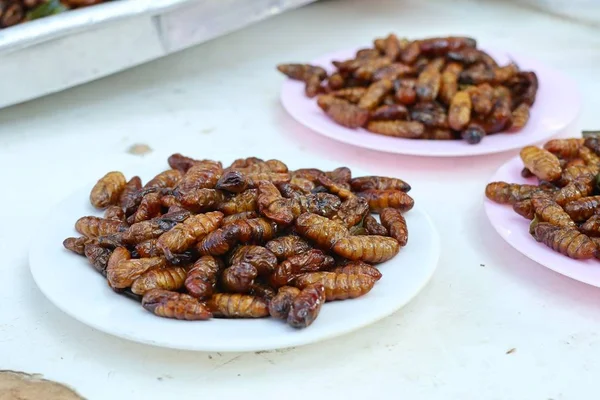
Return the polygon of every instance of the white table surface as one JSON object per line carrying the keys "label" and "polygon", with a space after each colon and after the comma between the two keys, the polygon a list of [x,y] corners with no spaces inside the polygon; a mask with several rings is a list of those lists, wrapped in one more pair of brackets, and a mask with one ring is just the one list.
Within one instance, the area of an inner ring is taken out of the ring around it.
{"label": "white table surface", "polygon": [[[0,368],[36,373],[72,386],[88,399],[231,398],[261,399],[284,396],[288,399],[315,398],[500,399],[586,399],[598,392],[595,380],[600,372],[600,290],[566,278],[528,260],[504,243],[491,227],[482,210],[483,189],[491,174],[514,153],[464,159],[431,159],[383,154],[336,143],[308,131],[288,117],[277,100],[282,77],[273,70],[277,62],[309,60],[331,50],[351,47],[392,31],[412,37],[466,33],[485,43],[530,54],[574,76],[582,91],[585,104],[575,133],[580,128],[597,129],[600,125],[598,66],[600,62],[600,36],[597,28],[502,2],[334,0],[311,5],[165,59],[66,92],[0,111],[0,162],[2,187],[0,198]],[[442,257],[434,278],[411,304],[387,319],[359,331],[327,342],[281,351],[250,353],[197,353],[162,349],[128,342],[90,329],[60,312],[37,290],[29,271],[27,257],[29,242],[36,239],[36,224],[62,198],[86,182],[129,162],[163,162],[168,154],[178,151],[209,157],[224,154],[224,147],[238,155],[283,154],[282,158],[321,157],[381,174],[398,175],[412,183],[416,200],[429,211],[442,237]],[[133,143],[147,144],[155,150],[143,158],[126,152]]]}

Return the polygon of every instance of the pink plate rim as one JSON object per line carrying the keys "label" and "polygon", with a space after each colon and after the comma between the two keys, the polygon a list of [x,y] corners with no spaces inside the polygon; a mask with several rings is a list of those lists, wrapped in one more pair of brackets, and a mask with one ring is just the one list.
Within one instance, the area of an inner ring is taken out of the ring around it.
{"label": "pink plate rim", "polygon": [[[512,150],[543,141],[561,132],[576,120],[581,110],[581,95],[574,80],[557,70],[529,57],[510,52],[484,47],[501,64],[512,60],[525,70],[533,70],[537,73],[540,85],[536,102],[531,110],[531,120],[521,132],[512,134],[498,134],[487,137],[478,145],[470,145],[462,141],[434,141],[394,138],[370,133],[363,129],[352,130],[338,125],[327,118],[317,106],[315,99],[310,99],[305,96],[303,83],[289,79],[285,80],[282,86],[280,99],[284,108],[299,123],[322,135],[340,142],[373,150],[406,155],[437,157],[465,157],[497,153]],[[331,71],[331,61],[347,59],[353,56],[357,49],[347,49],[330,53],[313,60],[312,64],[320,65]]]}

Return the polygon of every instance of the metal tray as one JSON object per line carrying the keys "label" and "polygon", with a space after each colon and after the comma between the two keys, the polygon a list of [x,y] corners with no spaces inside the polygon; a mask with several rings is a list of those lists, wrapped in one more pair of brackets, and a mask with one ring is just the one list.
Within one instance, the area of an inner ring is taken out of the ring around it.
{"label": "metal tray", "polygon": [[124,0],[106,3],[37,20],[0,30],[0,76],[4,77],[0,90],[0,108],[32,99],[100,78],[212,39],[266,18],[309,3],[316,0]]}

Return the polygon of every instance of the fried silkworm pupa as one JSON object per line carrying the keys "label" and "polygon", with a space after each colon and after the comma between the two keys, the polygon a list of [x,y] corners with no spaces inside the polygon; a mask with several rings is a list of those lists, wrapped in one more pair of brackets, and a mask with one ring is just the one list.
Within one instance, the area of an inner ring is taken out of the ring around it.
{"label": "fried silkworm pupa", "polygon": [[419,75],[416,84],[416,92],[417,96],[421,101],[426,102],[432,101],[437,98],[441,84],[441,75],[440,71],[445,62],[441,57],[430,62]]}
{"label": "fried silkworm pupa", "polygon": [[150,240],[143,241],[135,245],[135,250],[140,258],[158,257],[164,254],[157,245],[157,239],[148,239]]}
{"label": "fried silkworm pupa", "polygon": [[126,217],[124,212],[123,209],[119,206],[110,206],[108,207],[107,207],[104,214],[104,218],[108,220],[114,220],[124,222]]}
{"label": "fried silkworm pupa", "polygon": [[335,243],[333,247],[333,251],[340,256],[353,261],[359,260],[371,263],[382,263],[392,258],[398,253],[400,246],[396,239],[388,237],[370,235],[368,236],[350,236],[342,238]]}
{"label": "fried silkworm pupa", "polygon": [[416,70],[412,67],[401,63],[394,63],[387,66],[377,69],[373,74],[373,81],[376,81],[384,79],[393,80],[407,76],[415,74]]}
{"label": "fried silkworm pupa", "polygon": [[331,179],[335,182],[340,184],[344,184],[349,183],[352,178],[352,174],[351,170],[347,167],[339,167],[331,171],[325,172],[325,175]]}
{"label": "fried silkworm pupa", "polygon": [[276,296],[271,299],[268,306],[269,310],[269,314],[274,318],[279,319],[286,319],[290,311],[294,298],[299,294],[300,294],[301,290],[295,287],[289,286],[283,286],[278,289]]}
{"label": "fried silkworm pupa", "polygon": [[217,256],[224,255],[232,249],[238,241],[240,234],[240,230],[238,223],[244,221],[236,221],[224,227],[214,230],[200,240],[195,247],[198,252],[202,255],[210,255]]}
{"label": "fried silkworm pupa", "polygon": [[275,268],[275,271],[271,277],[270,281],[273,286],[279,287],[289,284],[296,275],[303,273],[325,270],[333,266],[335,262],[333,257],[326,255],[320,250],[313,249],[291,257],[284,261]]}
{"label": "fried silkworm pupa", "polygon": [[592,216],[579,227],[580,232],[588,236],[593,237],[600,237],[600,215],[597,214]]}
{"label": "fried silkworm pupa", "polygon": [[155,269],[163,268],[166,264],[166,260],[162,257],[135,259],[117,258],[121,256],[118,252],[115,256],[117,249],[115,249],[115,253],[110,257],[119,261],[109,262],[107,270],[107,276],[109,284],[112,288],[120,289],[130,287],[136,279],[146,272]]}
{"label": "fried silkworm pupa", "polygon": [[271,251],[264,247],[253,245],[245,245],[238,248],[232,253],[229,259],[229,263],[232,265],[240,263],[248,263],[255,267],[259,275],[264,276],[272,273],[277,265],[277,257]]}
{"label": "fried silkworm pupa", "polygon": [[168,267],[158,270],[151,270],[143,274],[132,283],[131,290],[132,292],[139,295],[143,295],[152,289],[177,290],[183,287],[187,272],[185,268],[181,267]]}
{"label": "fried silkworm pupa", "polygon": [[183,194],[176,194],[176,198],[181,204],[183,208],[193,212],[204,212],[216,210],[218,206],[222,204],[225,199],[225,197],[221,191],[213,189],[200,188],[188,191]]}
{"label": "fried silkworm pupa", "polygon": [[338,196],[342,199],[345,200],[349,198],[355,197],[355,194],[351,192],[351,190],[345,186],[332,180],[332,179],[325,175],[318,176],[318,182],[332,193]]}
{"label": "fried silkworm pupa", "polygon": [[249,293],[249,295],[256,296],[264,299],[270,301],[277,294],[276,290],[267,284],[263,283],[259,281],[255,281],[251,286]]}
{"label": "fried silkworm pupa", "polygon": [[408,115],[408,111],[405,105],[399,104],[394,104],[390,105],[384,105],[380,106],[371,112],[370,121],[386,121],[407,119]]}
{"label": "fried silkworm pupa", "polygon": [[342,202],[338,196],[327,193],[317,193],[298,197],[297,200],[300,207],[300,213],[308,212],[320,215],[329,218],[333,217],[337,213],[341,206]]}
{"label": "fried silkworm pupa", "polygon": [[366,215],[363,221],[363,227],[368,235],[388,236],[389,234],[387,229],[381,224],[371,215]]}
{"label": "fried silkworm pupa", "polygon": [[343,265],[335,268],[330,271],[338,274],[355,275],[367,275],[378,281],[382,276],[381,272],[378,269],[367,263],[360,261],[353,261]]}
{"label": "fried silkworm pupa", "polygon": [[463,69],[462,65],[456,62],[452,62],[447,64],[443,71],[441,75],[441,81],[439,93],[439,98],[446,104],[450,104],[454,96],[458,90],[458,80],[459,76]]}
{"label": "fried silkworm pupa", "polygon": [[174,187],[178,184],[181,179],[183,175],[179,170],[175,169],[172,169],[161,172],[152,179],[145,184],[143,188],[170,188]]}
{"label": "fried silkworm pupa", "polygon": [[296,223],[296,229],[300,235],[315,242],[320,247],[328,250],[332,248],[335,243],[340,239],[349,235],[348,229],[344,225],[312,213],[304,213],[297,218]]}
{"label": "fried silkworm pupa", "polygon": [[216,189],[226,191],[232,193],[239,193],[243,192],[248,188],[249,184],[248,178],[241,172],[236,170],[232,170],[224,173],[218,181],[215,187]]}
{"label": "fried silkworm pupa", "polygon": [[541,190],[538,186],[523,184],[513,184],[499,181],[501,182],[491,182],[486,187],[485,194],[488,199],[500,204],[513,204],[519,201],[530,199],[533,194]]}
{"label": "fried silkworm pupa", "polygon": [[486,116],[492,111],[493,105],[494,92],[492,87],[487,83],[482,83],[469,91],[471,98],[473,111],[478,114],[482,116]]}
{"label": "fried silkworm pupa", "polygon": [[373,189],[374,190],[399,190],[405,192],[410,192],[411,187],[408,183],[400,179],[394,178],[375,176],[365,176],[361,177],[353,178],[350,182],[352,190],[359,192]]}
{"label": "fried silkworm pupa", "polygon": [[540,179],[552,182],[560,178],[562,170],[558,159],[555,155],[544,149],[539,148],[535,146],[525,146],[520,152],[520,156],[525,166],[535,175]]}
{"label": "fried silkworm pupa", "polygon": [[364,126],[367,122],[369,118],[369,111],[351,103],[338,99],[339,101],[332,104],[325,109],[325,112],[327,116],[340,125],[344,126],[351,129],[355,129]]}
{"label": "fried silkworm pupa", "polygon": [[179,153],[176,153],[169,156],[168,161],[169,166],[173,169],[176,169],[185,174],[191,167],[197,163],[202,161],[187,157]]}
{"label": "fried silkworm pupa", "polygon": [[260,213],[270,219],[282,225],[288,225],[292,223],[295,217],[291,202],[283,197],[277,188],[271,182],[265,181],[260,181],[258,184],[258,193],[257,202]]}
{"label": "fried silkworm pupa", "polygon": [[434,103],[419,103],[414,105],[410,112],[410,119],[420,122],[429,128],[438,128],[447,130],[448,128],[447,115],[444,109]]}
{"label": "fried silkworm pupa", "polygon": [[322,80],[327,77],[327,73],[324,69],[320,67],[307,64],[281,64],[276,67],[280,72],[284,74],[291,79],[303,81],[307,81],[310,77],[315,76]]}
{"label": "fried silkworm pupa", "polygon": [[564,186],[573,181],[583,176],[589,175],[593,179],[598,174],[598,169],[585,165],[572,166],[565,168],[562,172],[560,180],[557,183],[562,186]]}
{"label": "fried silkworm pupa", "polygon": [[409,65],[414,63],[417,59],[421,53],[421,50],[418,41],[411,41],[402,51],[400,57],[401,61]]}
{"label": "fried silkworm pupa", "polygon": [[[536,214],[542,221],[547,222],[560,227],[576,227],[575,223],[567,212],[553,200],[551,196],[544,192],[537,192],[532,197],[532,205]],[[583,220],[588,219],[585,216]]]}
{"label": "fried silkworm pupa", "polygon": [[388,58],[392,60],[396,60],[400,56],[401,50],[409,43],[401,42],[395,34],[390,34],[384,39],[383,44],[383,52]]}
{"label": "fried silkworm pupa", "polygon": [[404,78],[394,81],[394,88],[395,92],[394,97],[397,103],[408,106],[414,104],[417,99],[415,88],[416,84],[416,80]]}
{"label": "fried silkworm pupa", "polygon": [[518,214],[522,216],[527,219],[531,220],[535,217],[535,212],[531,199],[526,199],[524,200],[518,201],[513,204],[513,210]]}
{"label": "fried silkworm pupa", "polygon": [[264,247],[275,255],[280,262],[293,256],[307,251],[311,249],[311,246],[303,239],[298,236],[288,235],[290,236],[281,236],[266,243]]}
{"label": "fried silkworm pupa", "polygon": [[215,291],[217,283],[217,278],[222,267],[222,263],[219,259],[212,256],[202,256],[196,261],[188,272],[184,282],[185,287],[191,296],[201,299],[207,299],[211,297]]}
{"label": "fried silkworm pupa", "polygon": [[421,122],[415,121],[406,121],[396,120],[394,121],[372,121],[368,123],[366,129],[371,132],[387,136],[398,137],[412,139],[417,139],[422,138],[425,132],[425,127]]}
{"label": "fried silkworm pupa", "polygon": [[369,212],[369,204],[366,199],[359,197],[353,197],[344,201],[337,212],[332,218],[332,220],[337,221],[349,228],[361,222]]}
{"label": "fried silkworm pupa", "polygon": [[555,200],[559,205],[563,206],[570,202],[578,199],[584,197],[591,195],[594,189],[594,178],[588,175],[584,175],[567,184],[566,186],[562,187],[556,195]]}
{"label": "fried silkworm pupa", "polygon": [[258,211],[257,201],[258,193],[258,189],[250,189],[238,194],[230,199],[223,202],[218,205],[218,210],[222,212],[226,215],[238,214],[243,212]]}
{"label": "fried silkworm pupa", "polygon": [[342,89],[345,86],[346,82],[344,76],[338,72],[334,73],[328,78],[327,82],[327,86],[329,90],[334,91]]}
{"label": "fried silkworm pupa", "polygon": [[325,291],[326,301],[342,300],[356,298],[367,294],[372,288],[376,281],[373,277],[364,274],[354,275],[350,275],[342,273],[326,272],[314,272],[301,275],[295,279],[294,285],[302,289],[311,285],[318,284],[323,284]]}
{"label": "fried silkworm pupa", "polygon": [[594,168],[598,168],[599,165],[600,167],[600,156],[598,156],[595,152],[591,150],[586,146],[579,148],[579,156],[585,163],[587,165]]}
{"label": "fried silkworm pupa", "polygon": [[516,109],[512,111],[512,123],[510,126],[509,132],[513,132],[521,130],[525,126],[529,120],[530,116],[530,106],[524,103],[521,103]]}
{"label": "fried silkworm pupa", "polygon": [[84,216],[77,220],[75,226],[76,231],[85,236],[90,237],[106,236],[111,234],[125,231],[129,226],[121,221],[109,220],[93,216]]}
{"label": "fried silkworm pupa", "polygon": [[389,236],[397,240],[400,246],[402,247],[406,246],[408,239],[408,231],[407,224],[405,219],[399,210],[392,208],[386,208],[380,211],[380,216],[382,225],[388,230]]}
{"label": "fried silkworm pupa", "polygon": [[408,211],[414,207],[414,200],[407,193],[397,190],[368,190],[357,193],[358,196],[366,199],[371,211],[377,213],[386,208],[396,208],[404,212]]}
{"label": "fried silkworm pupa", "polygon": [[554,139],[549,141],[545,143],[543,147],[548,151],[563,159],[569,159],[577,157],[579,153],[579,150],[584,144],[585,139],[581,138],[572,138],[568,139]]}
{"label": "fried silkworm pupa", "polygon": [[174,194],[176,195],[182,195],[193,190],[206,188],[209,189],[213,189],[223,173],[222,163],[211,160],[203,160],[195,163],[188,169],[176,187]]}
{"label": "fried silkworm pupa", "polygon": [[162,195],[158,192],[154,192],[148,194],[143,197],[138,208],[137,209],[134,214],[130,216],[127,220],[130,224],[132,224],[150,219],[160,215],[162,208],[161,199]]}
{"label": "fried silkworm pupa", "polygon": [[243,212],[235,214],[229,215],[223,218],[222,222],[222,226],[225,226],[230,224],[236,221],[241,220],[253,219],[258,217],[257,213],[253,211],[249,211],[247,212]]}
{"label": "fried silkworm pupa", "polygon": [[318,75],[312,75],[306,80],[305,85],[305,93],[307,97],[312,98],[326,91],[322,85],[321,86],[322,80]]}
{"label": "fried silkworm pupa", "polygon": [[534,238],[538,241],[543,243],[554,250],[573,259],[588,259],[593,258],[597,250],[597,246],[590,238],[573,228],[563,228],[547,223],[540,222],[534,227]]}
{"label": "fried silkworm pupa", "polygon": [[219,293],[214,295],[213,295],[208,304],[209,309],[212,311],[215,317],[238,318],[258,318],[267,317],[269,314],[268,305],[268,301],[260,297],[253,296],[234,293]]}
{"label": "fried silkworm pupa", "polygon": [[127,183],[126,179],[122,173],[117,171],[106,173],[94,186],[90,194],[89,198],[92,205],[97,208],[105,208],[111,205],[115,205],[119,204],[120,197],[125,188]]}
{"label": "fried silkworm pupa", "polygon": [[365,94],[367,92],[367,88],[361,87],[350,87],[352,88],[347,88],[335,91],[329,94],[335,97],[335,98],[342,99],[354,104],[358,103]]}
{"label": "fried silkworm pupa", "polygon": [[593,215],[599,213],[600,207],[600,196],[591,196],[587,197],[584,197],[574,201],[567,203],[564,207],[564,209],[569,216],[576,222],[584,221],[588,219]]}
{"label": "fried silkworm pupa", "polygon": [[177,225],[177,222],[173,221],[167,221],[160,218],[153,218],[155,219],[139,222],[134,224],[121,234],[121,240],[127,244],[134,245],[148,240],[157,238]]}
{"label": "fried silkworm pupa", "polygon": [[120,195],[119,200],[119,205],[123,208],[129,203],[136,192],[140,190],[142,186],[142,182],[139,176],[134,176],[127,182],[123,190]]}
{"label": "fried silkworm pupa", "polygon": [[431,38],[418,41],[419,46],[422,53],[432,55],[444,55],[451,51],[460,50],[464,48],[476,48],[476,40],[469,37],[444,37],[442,38]]}
{"label": "fried silkworm pupa", "polygon": [[84,246],[84,254],[85,256],[93,267],[104,276],[106,276],[106,271],[110,257],[113,252],[110,250],[93,243]]}
{"label": "fried silkworm pupa", "polygon": [[471,118],[472,102],[469,93],[465,91],[460,91],[455,94],[451,101],[448,116],[448,122],[451,128],[457,131],[461,131],[466,128]]}
{"label": "fried silkworm pupa", "polygon": [[475,123],[470,123],[467,128],[461,132],[461,138],[470,144],[478,144],[483,138],[486,134],[485,130],[479,125]]}
{"label": "fried silkworm pupa", "polygon": [[229,292],[240,293],[247,293],[250,291],[255,279],[258,275],[257,269],[249,263],[245,262],[239,262],[241,263],[234,264],[229,267],[224,269],[221,275],[221,284],[224,289]]}
{"label": "fried silkworm pupa", "polygon": [[359,61],[361,65],[354,71],[353,75],[356,79],[367,82],[373,79],[373,76],[376,71],[382,68],[389,66],[393,61],[386,57],[381,57],[379,58],[367,59]]}
{"label": "fried silkworm pupa", "polygon": [[63,246],[68,250],[80,255],[85,255],[85,246],[91,244],[96,244],[96,238],[90,238],[86,236],[82,236],[77,238],[73,237],[66,238],[63,242]]}
{"label": "fried silkworm pupa", "polygon": [[210,310],[196,299],[186,294],[159,289],[154,289],[145,293],[142,300],[142,307],[158,316],[166,318],[172,318],[180,320],[209,320],[212,316]]}
{"label": "fried silkworm pupa", "polygon": [[360,99],[358,103],[358,107],[368,110],[372,110],[376,108],[381,102],[384,96],[388,94],[393,88],[393,84],[391,80],[387,79],[384,79],[373,82],[368,88],[364,95]]}
{"label": "fried silkworm pupa", "polygon": [[294,299],[287,317],[287,323],[291,326],[298,329],[305,328],[311,325],[317,317],[320,311],[322,304],[326,301],[325,289],[322,284],[316,284],[305,287]]}

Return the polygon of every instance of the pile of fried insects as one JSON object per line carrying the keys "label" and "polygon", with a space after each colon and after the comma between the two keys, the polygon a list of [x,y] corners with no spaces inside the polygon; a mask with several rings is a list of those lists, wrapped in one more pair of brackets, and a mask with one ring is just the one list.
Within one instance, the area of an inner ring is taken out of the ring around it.
{"label": "pile of fried insects", "polygon": [[539,83],[534,71],[521,71],[514,62],[501,67],[487,52],[477,48],[475,39],[464,37],[447,37],[410,40],[391,34],[385,38],[376,38],[372,48],[359,49],[353,59],[333,62],[335,70],[330,76],[323,67],[306,64],[281,64],[277,68],[289,78],[305,82],[305,94],[310,97],[318,96],[318,105],[334,122],[349,128],[363,127],[372,133],[403,138],[439,140],[463,139],[470,144],[479,143],[484,136],[504,131],[515,132],[523,128],[529,120],[530,107],[534,104]]}
{"label": "pile of fried insects", "polygon": [[543,147],[527,146],[521,150],[520,156],[524,164],[523,177],[537,177],[538,185],[492,182],[486,186],[486,196],[495,202],[502,204],[510,204],[517,213],[532,221],[530,225],[530,233],[538,241],[543,243],[554,250],[574,259],[588,259],[599,256],[600,242],[600,132],[584,132],[584,138],[557,139],[548,141]]}
{"label": "pile of fried insects", "polygon": [[0,29],[9,27],[26,22],[58,14],[74,9],[90,6],[112,0],[0,0]]}
{"label": "pile of fried insects", "polygon": [[[392,259],[407,242],[408,236],[406,221],[402,214],[413,207],[414,201],[408,194],[409,184],[397,178],[370,176],[352,178],[350,169],[343,166],[327,173],[313,168],[290,171],[280,160],[264,160],[254,157],[236,160],[225,169],[219,161],[193,159],[175,153],[167,159],[171,169],[160,173],[144,185],[137,176],[127,181],[122,172],[110,172],[100,179],[91,191],[90,200],[94,207],[105,210],[104,218],[85,216],[76,221],[75,228],[83,237],[65,239],[64,247],[87,258],[92,265],[107,278],[109,286],[116,291],[141,300],[143,307],[161,317],[191,320],[204,320],[212,317],[247,318],[272,317],[285,320],[291,327],[302,328],[310,325],[318,315],[323,302],[359,297],[369,292],[382,274],[372,265]],[[370,214],[379,213],[381,224]]]}

